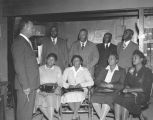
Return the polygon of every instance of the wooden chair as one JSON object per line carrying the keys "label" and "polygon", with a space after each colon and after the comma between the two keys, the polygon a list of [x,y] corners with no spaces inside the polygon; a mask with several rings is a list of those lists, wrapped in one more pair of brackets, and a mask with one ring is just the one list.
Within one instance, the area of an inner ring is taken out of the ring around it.
{"label": "wooden chair", "polygon": [[[113,118],[115,120],[115,116],[114,111],[112,108],[108,113],[106,117],[107,118]],[[92,111],[91,120],[93,120],[94,115],[97,115],[96,111],[94,109],[92,105]]]}
{"label": "wooden chair", "polygon": [[[91,90],[92,89],[88,88],[88,93],[86,98],[83,102],[80,107],[80,111],[79,109],[78,113],[83,114],[84,113],[88,113],[88,119],[91,120],[92,120],[92,111],[91,96]],[[72,114],[73,112],[69,107],[67,103],[65,104],[61,104],[60,109],[60,110],[61,119],[63,119],[63,114]]]}

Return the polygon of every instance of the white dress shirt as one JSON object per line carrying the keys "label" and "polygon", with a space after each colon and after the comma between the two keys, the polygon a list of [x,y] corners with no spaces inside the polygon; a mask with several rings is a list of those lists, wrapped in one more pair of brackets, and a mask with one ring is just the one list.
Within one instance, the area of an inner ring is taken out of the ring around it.
{"label": "white dress shirt", "polygon": [[112,72],[109,65],[104,69],[108,70],[107,74],[104,81],[107,83],[110,83],[112,79],[113,75],[116,70],[120,70],[119,69],[117,64]]}
{"label": "white dress shirt", "polygon": [[105,45],[105,49],[107,44],[109,48],[110,44],[111,43],[107,43],[103,44]]}
{"label": "white dress shirt", "polygon": [[124,49],[129,45],[130,41],[131,40],[125,42],[124,40],[123,45],[123,49]]}
{"label": "white dress shirt", "polygon": [[51,37],[52,42],[55,44],[57,43],[57,37],[55,38]]}
{"label": "white dress shirt", "polygon": [[80,40],[81,47],[85,47],[87,43],[87,39],[85,42],[81,42]]}

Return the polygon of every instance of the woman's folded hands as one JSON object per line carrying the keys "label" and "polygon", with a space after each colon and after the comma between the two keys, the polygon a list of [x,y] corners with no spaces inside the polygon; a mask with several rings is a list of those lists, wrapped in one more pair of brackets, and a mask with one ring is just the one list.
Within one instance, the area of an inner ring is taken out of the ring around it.
{"label": "woman's folded hands", "polygon": [[101,83],[101,85],[100,86],[105,88],[109,88],[109,89],[113,88],[113,84],[105,83]]}

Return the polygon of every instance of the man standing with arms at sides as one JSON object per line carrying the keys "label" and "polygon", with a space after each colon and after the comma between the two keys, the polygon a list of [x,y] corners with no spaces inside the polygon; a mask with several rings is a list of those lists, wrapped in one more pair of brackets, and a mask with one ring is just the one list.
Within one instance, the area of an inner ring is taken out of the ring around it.
{"label": "man standing with arms at sides", "polygon": [[108,58],[111,52],[112,53],[116,53],[117,55],[117,46],[111,43],[112,38],[112,34],[108,32],[106,34],[105,32],[103,39],[103,43],[97,44],[97,46],[99,53],[99,60],[97,65],[96,66],[95,75],[97,75],[99,71],[103,68],[107,67],[108,65]]}
{"label": "man standing with arms at sides", "polygon": [[94,70],[95,66],[97,63],[99,59],[99,53],[97,48],[95,44],[89,41],[88,40],[88,31],[85,29],[81,29],[78,35],[78,40],[73,43],[71,49],[70,48],[69,60],[71,60],[72,56],[75,55],[80,55],[83,59],[83,66],[88,68],[88,69],[91,74],[93,78],[94,76]]}
{"label": "man standing with arms at sides", "polygon": [[21,20],[19,25],[20,29],[20,33],[18,37],[14,40],[14,42],[12,46],[12,53],[16,75],[15,80],[15,88],[17,91],[17,120],[32,120],[32,116],[34,107],[35,96],[36,90],[39,86],[40,85],[39,74],[38,65],[36,59],[35,53],[34,53],[32,45],[30,40],[29,39],[34,33],[34,26],[32,21],[26,18]]}
{"label": "man standing with arms at sides", "polygon": [[123,41],[118,44],[117,48],[117,52],[119,56],[119,61],[118,65],[121,66],[121,67],[126,69],[126,73],[128,69],[128,68],[132,66],[132,56],[133,52],[137,49],[139,49],[138,45],[132,41],[133,34],[134,34],[133,30],[129,29],[126,29],[123,34],[123,38],[122,36]]}
{"label": "man standing with arms at sides", "polygon": [[41,41],[43,45],[42,54],[41,59],[42,57],[42,63],[41,63],[42,65],[46,63],[46,61],[45,61],[48,54],[53,53],[57,55],[58,59],[59,60],[55,63],[62,69],[62,72],[67,66],[68,68],[68,54],[67,41],[62,39],[63,38],[58,37],[58,28],[56,26],[52,26],[50,29],[50,35],[49,37],[45,37],[41,39]]}

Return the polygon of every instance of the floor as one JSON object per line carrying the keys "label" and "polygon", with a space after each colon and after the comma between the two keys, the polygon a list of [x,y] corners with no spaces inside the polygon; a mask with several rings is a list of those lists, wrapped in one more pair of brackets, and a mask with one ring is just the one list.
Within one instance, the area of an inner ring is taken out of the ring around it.
{"label": "floor", "polygon": [[[145,116],[149,119],[147,120],[153,120],[153,102],[152,102],[149,107],[149,109],[147,109],[147,110],[143,112],[144,116]],[[13,109],[8,109],[7,107],[6,112],[7,116],[6,114],[6,120],[14,120],[14,114]],[[63,120],[71,120],[71,116],[73,115],[70,114],[64,114],[63,116]],[[81,120],[88,120],[88,118],[87,114],[81,114],[80,117],[81,115]],[[97,116],[93,116],[93,120],[98,120]],[[111,118],[107,118],[107,120],[114,120]],[[139,120],[137,118],[133,118],[133,120]],[[55,120],[57,120],[56,117]],[[41,119],[36,119],[39,120]]]}

